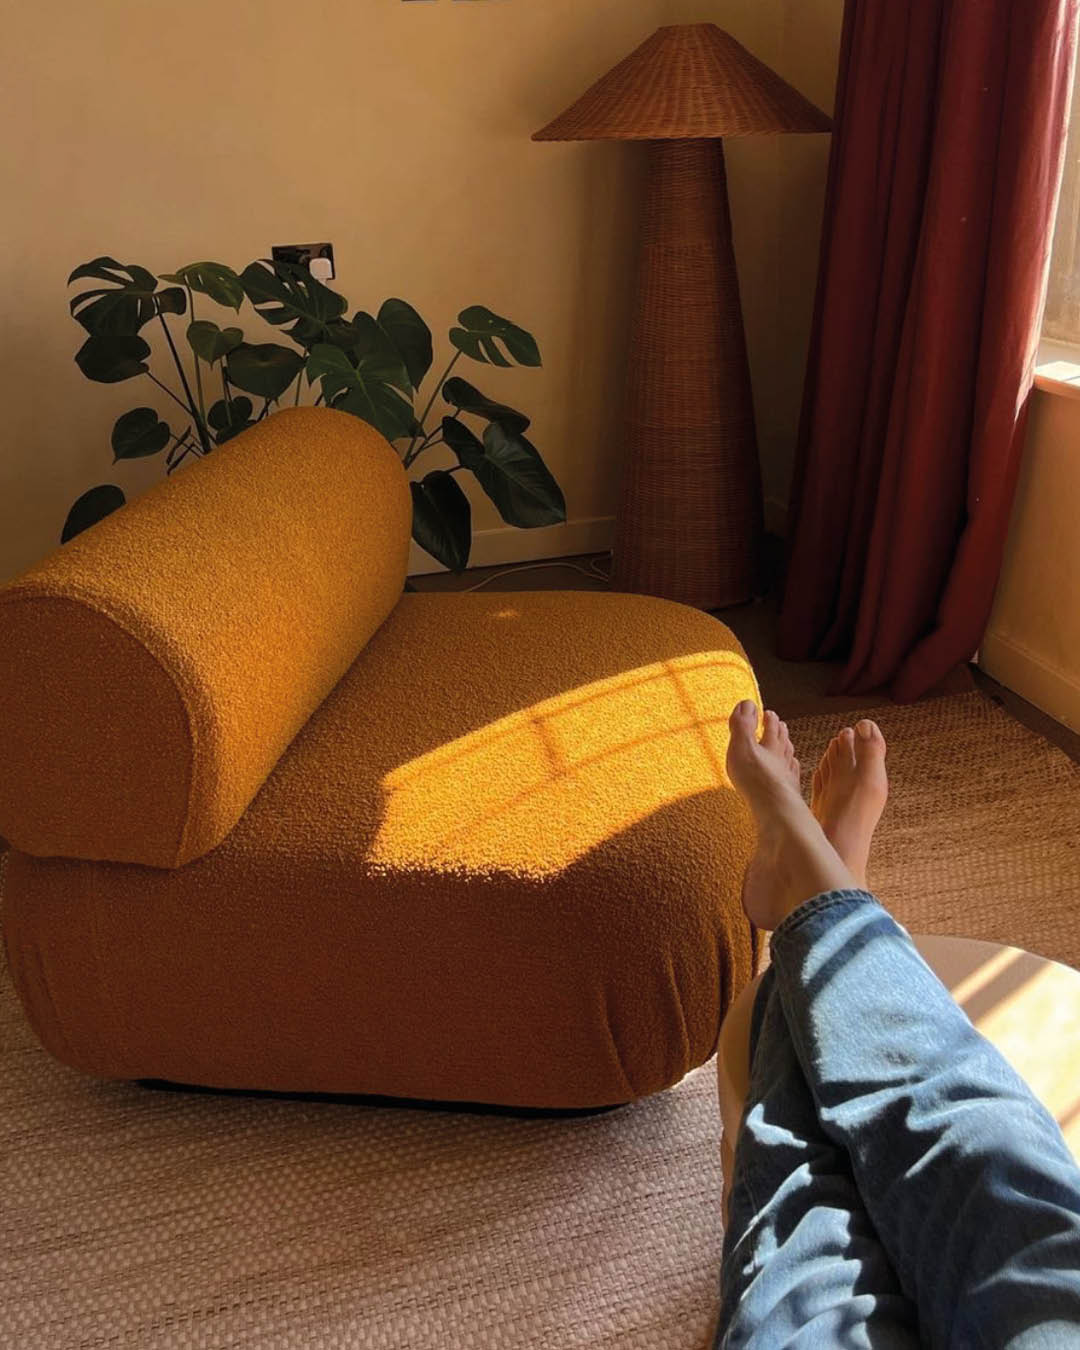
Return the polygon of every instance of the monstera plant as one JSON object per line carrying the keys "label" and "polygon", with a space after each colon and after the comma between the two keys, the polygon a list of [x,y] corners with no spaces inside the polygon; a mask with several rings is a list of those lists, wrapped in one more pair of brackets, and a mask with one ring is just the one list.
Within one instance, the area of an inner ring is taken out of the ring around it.
{"label": "monstera plant", "polygon": [[[565,521],[564,495],[526,434],[531,420],[452,373],[462,357],[489,367],[539,367],[542,359],[532,335],[480,305],[464,309],[447,336],[454,353],[419,415],[415,403],[434,360],[432,332],[414,308],[401,299],[388,299],[374,316],[361,310],[346,319],[347,300],[296,265],[267,260],[253,262],[239,273],[221,263],[194,263],[158,277],[144,268],[102,256],[73,270],[68,282],[95,281],[70,301],[72,315],[88,334],[74,360],[85,376],[102,384],[146,378],[167,394],[180,412],[167,420],[149,405],[132,408],[116,421],[110,438],[115,462],[163,454],[166,473],[172,473],[190,457],[203,457],[285,404],[325,404],[372,424],[396,447],[412,476],[413,538],[450,570],[463,571],[469,560],[472,534],[470,502],[455,475],[471,473],[508,524],[526,529]],[[247,342],[242,329],[195,317],[196,294],[239,313],[245,302],[293,344]],[[125,503],[124,492],[106,483],[87,491],[72,507],[61,534],[64,542]],[[160,380],[150,367],[152,334],[163,338],[171,372]],[[441,444],[455,462],[420,473],[416,461]],[[185,322],[179,345],[171,325]],[[431,420],[440,396],[447,410]]]}

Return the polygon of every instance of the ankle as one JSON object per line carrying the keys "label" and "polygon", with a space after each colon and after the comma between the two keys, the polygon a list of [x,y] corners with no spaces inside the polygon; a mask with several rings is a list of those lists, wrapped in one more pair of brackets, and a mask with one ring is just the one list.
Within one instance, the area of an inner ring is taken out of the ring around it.
{"label": "ankle", "polygon": [[754,786],[750,804],[760,828],[771,829],[775,827],[782,829],[789,828],[789,823],[799,812],[800,807],[810,812],[803,798],[792,783],[779,778],[764,777]]}
{"label": "ankle", "polygon": [[781,882],[782,908],[785,914],[792,912],[814,896],[831,890],[862,889],[862,884],[835,851],[816,820],[808,812],[806,821],[799,821],[799,827],[788,830],[780,842],[776,866],[778,878]]}

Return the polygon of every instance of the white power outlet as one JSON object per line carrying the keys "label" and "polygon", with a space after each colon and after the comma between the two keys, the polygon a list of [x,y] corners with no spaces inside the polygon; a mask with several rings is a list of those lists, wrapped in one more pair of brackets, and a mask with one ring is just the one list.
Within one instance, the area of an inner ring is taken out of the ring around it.
{"label": "white power outlet", "polygon": [[272,246],[271,255],[274,261],[307,267],[313,277],[324,283],[334,279],[336,274],[333,245],[327,242],[320,243],[280,245]]}

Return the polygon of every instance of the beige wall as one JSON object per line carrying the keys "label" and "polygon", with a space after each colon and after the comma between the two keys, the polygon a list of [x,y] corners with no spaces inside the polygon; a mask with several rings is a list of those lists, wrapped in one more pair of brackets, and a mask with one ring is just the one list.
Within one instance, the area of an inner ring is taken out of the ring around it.
{"label": "beige wall", "polygon": [[[476,3],[312,0],[301,8],[282,0],[94,0],[93,4],[0,1],[9,64],[0,97],[3,122],[5,360],[0,367],[5,416],[0,475],[0,580],[52,549],[73,498],[96,482],[117,481],[130,495],[160,477],[160,460],[112,467],[108,439],[114,417],[138,404],[170,406],[145,378],[112,387],[86,382],[71,361],[82,332],[67,315],[64,280],[73,266],[103,252],[160,272],[203,257],[241,266],[279,242],[331,239],[338,253],[338,287],[355,307],[374,308],[391,293],[411,300],[442,334],[463,305],[482,302],[536,332],[546,359],[543,372],[471,372],[478,385],[534,414],[535,439],[567,492],[570,526],[534,534],[525,549],[550,555],[601,545],[616,496],[619,395],[641,155],[633,146],[530,144],[528,136],[662,22],[710,19],[721,24],[825,107],[831,109],[841,0],[497,0]],[[778,507],[786,492],[810,309],[828,137],[731,143],[731,192],[768,495]],[[482,535],[479,560],[522,556],[522,535]],[[483,532],[501,523],[479,495],[473,523]],[[244,324],[256,341],[270,338],[246,310]]]}
{"label": "beige wall", "polygon": [[980,663],[992,676],[1073,729],[1080,730],[1080,536],[1077,531],[1076,506],[1080,499],[1080,399],[1038,391],[1034,393],[1027,444],[1013,515],[1003,571],[989,628],[981,649]]}

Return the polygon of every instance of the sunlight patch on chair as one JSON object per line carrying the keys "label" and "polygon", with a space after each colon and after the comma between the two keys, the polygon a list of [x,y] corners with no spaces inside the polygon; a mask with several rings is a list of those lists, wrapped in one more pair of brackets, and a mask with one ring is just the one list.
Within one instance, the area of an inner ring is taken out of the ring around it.
{"label": "sunlight patch on chair", "polygon": [[[1080,1118],[1077,1113],[1080,1102],[1080,1001],[1077,997],[1077,973],[1059,964],[1039,962],[1039,967],[1022,986],[993,1004],[975,1023],[979,1031],[993,1042],[1027,1082],[1033,1091],[1064,1128],[1065,1137],[1075,1155],[1080,1157]],[[1034,965],[1037,958],[1027,958]]]}
{"label": "sunlight patch on chair", "polygon": [[1007,970],[1023,958],[1023,953],[1012,947],[1004,947],[988,960],[980,960],[975,969],[968,975],[956,983],[951,984],[951,990],[954,1000],[962,1005],[972,1000]]}
{"label": "sunlight patch on chair", "polygon": [[724,769],[730,712],[739,699],[759,697],[747,662],[732,652],[708,652],[646,666],[561,694],[479,729],[394,770],[382,783],[386,798],[383,822],[369,856],[373,863],[405,868],[514,873],[542,877],[556,874],[600,844],[670,804],[707,791],[732,792]]}

